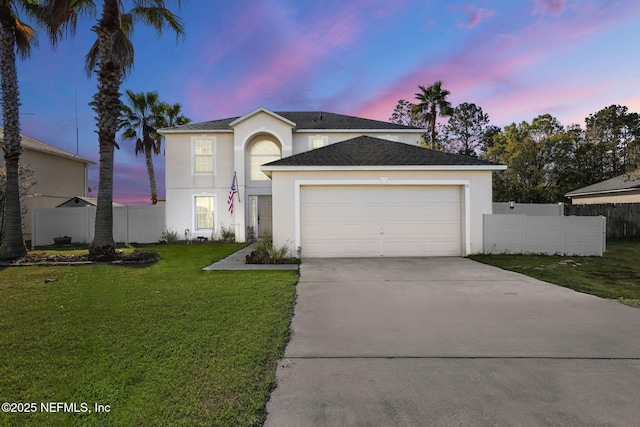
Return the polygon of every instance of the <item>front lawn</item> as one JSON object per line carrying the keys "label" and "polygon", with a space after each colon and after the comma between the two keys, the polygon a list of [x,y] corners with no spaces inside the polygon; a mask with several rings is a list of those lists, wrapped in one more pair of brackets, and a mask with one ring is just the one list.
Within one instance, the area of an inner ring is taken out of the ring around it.
{"label": "front lawn", "polygon": [[582,292],[605,298],[616,299],[633,306],[640,307],[640,241],[608,241],[606,251],[603,257],[581,257],[530,255],[471,255],[471,259],[505,269],[517,272],[542,280]]}
{"label": "front lawn", "polygon": [[[60,426],[84,425],[135,426],[183,425],[243,426],[262,425],[266,402],[275,383],[275,367],[287,341],[295,296],[296,271],[266,271],[214,272],[199,269],[241,248],[239,244],[159,246],[148,248],[161,253],[161,261],[147,266],[117,266],[113,265],[14,267],[0,269],[0,402],[35,403],[37,410],[31,413],[0,413],[0,425],[20,426],[25,425]],[[103,405],[104,412],[95,413],[95,404]],[[59,412],[43,413],[45,407]]]}

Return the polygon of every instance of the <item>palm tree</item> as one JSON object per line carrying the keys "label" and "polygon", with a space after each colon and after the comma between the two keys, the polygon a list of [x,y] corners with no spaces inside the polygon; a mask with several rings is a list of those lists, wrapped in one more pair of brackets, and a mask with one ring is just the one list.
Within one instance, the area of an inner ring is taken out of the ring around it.
{"label": "palm tree", "polygon": [[5,198],[2,229],[2,242],[0,246],[0,259],[15,259],[26,255],[27,251],[22,234],[22,226],[19,181],[19,159],[22,151],[21,142],[19,116],[19,92],[16,59],[16,54],[24,59],[29,56],[30,52],[36,41],[34,29],[19,19],[18,9],[23,9],[32,14],[31,4],[35,5],[34,1],[24,0],[0,0],[0,75],[2,98],[4,156],[6,169],[6,177]]}
{"label": "palm tree", "polygon": [[170,127],[184,125],[190,123],[191,119],[187,117],[182,114],[182,107],[180,103],[175,103],[171,105],[162,103],[164,112],[163,116],[163,120],[164,119],[162,127]]}
{"label": "palm tree", "polygon": [[442,81],[436,81],[434,84],[426,88],[423,86],[419,86],[420,92],[415,94],[415,99],[421,101],[413,106],[412,112],[417,119],[423,120],[428,123],[430,128],[431,146],[432,150],[436,148],[436,123],[438,115],[442,117],[450,116],[452,112],[451,103],[445,99],[451,92],[442,89]]}
{"label": "palm tree", "polygon": [[19,118],[19,93],[16,63],[16,53],[23,59],[29,56],[31,49],[36,42],[34,29],[19,19],[18,11],[21,9],[43,26],[48,27],[48,15],[52,13],[58,16],[59,25],[55,28],[47,28],[52,44],[56,42],[64,30],[75,30],[78,16],[83,12],[90,9],[93,4],[92,0],[68,0],[59,4],[45,3],[40,0],[0,0],[0,79],[2,83],[2,95],[4,151],[6,167],[6,188],[2,242],[0,246],[0,259],[14,259],[26,255],[26,248],[22,236],[22,223],[21,216],[18,163],[22,151]]}
{"label": "palm tree", "polygon": [[162,136],[156,130],[165,127],[169,127],[190,123],[190,119],[181,114],[181,104],[177,103],[172,105],[159,101],[158,92],[137,93],[127,90],[126,94],[130,105],[123,106],[123,115],[120,125],[124,130],[121,136],[125,139],[135,139],[135,154],[144,153],[149,177],[152,204],[157,204],[157,192],[152,155],[157,155],[161,154]]}
{"label": "palm tree", "polygon": [[137,93],[127,90],[126,93],[130,106],[123,106],[123,117],[120,125],[124,128],[122,135],[122,139],[135,139],[135,154],[144,153],[150,182],[151,201],[154,206],[157,202],[157,192],[152,155],[158,155],[161,151],[161,140],[160,135],[156,132],[158,128],[162,127],[163,119],[163,106],[159,101],[157,92]]}
{"label": "palm tree", "polygon": [[[97,39],[87,55],[86,70],[88,75],[97,73],[98,91],[94,96],[91,104],[97,115],[97,122],[100,158],[99,185],[94,238],[89,248],[89,257],[93,260],[111,260],[115,258],[115,245],[113,237],[113,187],[114,149],[117,145],[115,139],[122,106],[119,92],[124,76],[133,68],[134,48],[130,38],[135,22],[141,21],[149,25],[161,34],[164,29],[168,28],[174,31],[177,37],[184,34],[182,20],[166,8],[164,0],[131,0],[132,8],[125,13],[125,0],[103,0],[100,18],[92,30],[97,34]],[[53,29],[62,24],[62,20],[54,16],[51,21]],[[78,0],[51,0],[52,3],[63,3],[68,5]],[[179,8],[181,0],[176,0]]]}

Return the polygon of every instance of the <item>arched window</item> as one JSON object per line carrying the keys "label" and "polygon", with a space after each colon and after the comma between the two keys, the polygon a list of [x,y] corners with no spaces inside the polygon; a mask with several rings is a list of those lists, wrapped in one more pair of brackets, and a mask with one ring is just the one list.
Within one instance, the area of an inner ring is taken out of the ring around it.
{"label": "arched window", "polygon": [[250,179],[253,181],[265,181],[269,179],[260,169],[260,165],[281,159],[280,149],[275,142],[268,140],[260,140],[251,147],[250,154]]}

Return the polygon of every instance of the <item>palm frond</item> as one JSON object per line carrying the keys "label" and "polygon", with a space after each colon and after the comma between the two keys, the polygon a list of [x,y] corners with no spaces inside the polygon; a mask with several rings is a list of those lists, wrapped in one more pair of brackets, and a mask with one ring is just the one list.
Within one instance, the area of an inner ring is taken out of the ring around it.
{"label": "palm frond", "polygon": [[29,25],[15,17],[14,22],[14,31],[16,50],[19,56],[23,59],[27,58],[30,54],[32,48],[38,45],[35,30]]}
{"label": "palm frond", "polygon": [[143,22],[151,26],[161,35],[164,29],[167,28],[173,30],[176,34],[176,40],[185,35],[183,20],[168,9],[164,7],[164,1],[155,1],[156,7],[150,6],[144,6],[139,3],[128,13],[131,15],[133,22]]}
{"label": "palm frond", "polygon": [[51,41],[55,45],[64,34],[71,36],[75,34],[77,26],[78,19],[83,16],[95,16],[96,8],[94,0],[48,0],[47,5],[37,8],[37,13],[45,24]]}
{"label": "palm frond", "polygon": [[110,50],[108,55],[111,62],[112,62],[126,74],[130,71],[133,65],[134,55],[134,49],[133,44],[125,31],[121,29],[117,29],[111,37]]}
{"label": "palm frond", "polygon": [[98,60],[99,52],[98,44],[98,40],[96,40],[85,57],[85,72],[87,76],[91,76],[96,66]]}

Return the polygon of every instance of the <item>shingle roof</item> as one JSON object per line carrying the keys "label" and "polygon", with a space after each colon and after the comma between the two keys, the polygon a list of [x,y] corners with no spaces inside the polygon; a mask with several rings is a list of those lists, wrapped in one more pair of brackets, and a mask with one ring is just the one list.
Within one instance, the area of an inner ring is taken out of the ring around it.
{"label": "shingle roof", "polygon": [[572,191],[566,194],[567,197],[571,197],[576,196],[597,193],[602,193],[629,190],[640,189],[640,176],[634,173],[629,173],[594,184],[578,189]]}
{"label": "shingle roof", "polygon": [[[25,135],[21,134],[21,146],[24,148],[56,155],[59,156],[76,160],[86,163],[94,164],[94,162],[75,155],[74,154],[54,146],[35,139]],[[4,145],[4,128],[0,126],[0,145]]]}
{"label": "shingle roof", "polygon": [[[333,113],[319,111],[317,112],[306,112],[276,112],[274,113],[285,118],[295,123],[297,131],[306,130],[404,130],[415,130],[419,131],[424,129],[386,122]],[[223,119],[198,123],[184,125],[164,129],[172,131],[230,131],[231,127],[228,125],[240,117],[232,117]]]}
{"label": "shingle roof", "polygon": [[281,159],[264,165],[267,166],[403,166],[499,166],[498,164],[488,161],[468,156],[445,153],[407,144],[366,136],[362,136]]}
{"label": "shingle roof", "polygon": [[[97,206],[97,198],[93,197],[83,196],[75,196],[56,206],[58,208],[72,201],[79,205],[84,207],[88,205],[93,206]],[[127,205],[117,202],[113,201],[111,206],[118,207],[125,206]],[[80,201],[85,203],[79,203]]]}

